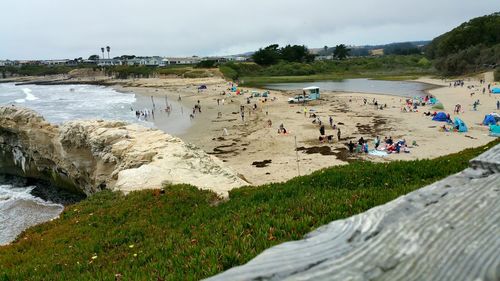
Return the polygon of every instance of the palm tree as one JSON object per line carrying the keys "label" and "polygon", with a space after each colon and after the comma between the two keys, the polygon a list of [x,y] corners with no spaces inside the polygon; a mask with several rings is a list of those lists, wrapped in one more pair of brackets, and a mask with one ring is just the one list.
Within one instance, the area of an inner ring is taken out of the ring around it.
{"label": "palm tree", "polygon": [[349,55],[350,49],[345,46],[347,45],[341,44],[336,46],[335,45],[335,49],[333,54],[334,56],[335,57],[341,60],[347,58]]}
{"label": "palm tree", "polygon": [[110,51],[110,46],[107,46],[106,48],[108,55],[108,59],[110,59],[110,53],[109,55]]}
{"label": "palm tree", "polygon": [[105,48],[103,47],[101,47],[101,50],[103,58],[104,60],[104,54]]}

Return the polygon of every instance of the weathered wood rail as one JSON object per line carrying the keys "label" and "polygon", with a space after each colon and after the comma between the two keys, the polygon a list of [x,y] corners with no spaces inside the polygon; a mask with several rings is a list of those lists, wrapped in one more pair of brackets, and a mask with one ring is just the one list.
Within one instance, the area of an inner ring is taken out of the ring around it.
{"label": "weathered wood rail", "polygon": [[408,280],[480,280],[489,281],[500,280],[500,144],[471,161],[471,167],[457,174],[401,197],[388,203],[347,219],[332,222],[307,235],[303,240],[289,242],[270,248],[243,266],[236,267],[213,277],[207,280]]}

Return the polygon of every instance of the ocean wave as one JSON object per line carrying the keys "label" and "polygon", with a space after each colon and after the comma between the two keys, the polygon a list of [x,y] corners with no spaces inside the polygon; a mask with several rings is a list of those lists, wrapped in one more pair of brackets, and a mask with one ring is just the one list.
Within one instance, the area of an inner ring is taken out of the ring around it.
{"label": "ocean wave", "polygon": [[11,185],[0,185],[0,245],[4,245],[9,243],[15,239],[19,234],[27,228],[34,225],[45,222],[58,217],[63,210],[64,206],[50,202],[34,196],[30,193],[35,187],[31,186],[27,187],[14,187]]}

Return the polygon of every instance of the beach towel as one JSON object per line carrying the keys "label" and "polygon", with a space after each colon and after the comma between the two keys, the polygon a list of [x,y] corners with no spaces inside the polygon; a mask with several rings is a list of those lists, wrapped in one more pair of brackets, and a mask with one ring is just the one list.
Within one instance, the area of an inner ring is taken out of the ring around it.
{"label": "beach towel", "polygon": [[384,157],[388,156],[388,153],[384,151],[374,150],[372,150],[367,154],[380,157]]}
{"label": "beach towel", "polygon": [[500,88],[492,88],[492,90],[491,90],[493,94],[500,94]]}

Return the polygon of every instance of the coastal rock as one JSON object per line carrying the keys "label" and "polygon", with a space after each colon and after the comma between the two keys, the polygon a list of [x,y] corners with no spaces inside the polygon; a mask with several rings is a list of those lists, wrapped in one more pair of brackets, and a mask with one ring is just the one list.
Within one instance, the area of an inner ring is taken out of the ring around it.
{"label": "coastal rock", "polygon": [[472,167],[457,174],[401,197],[388,203],[347,219],[334,221],[309,234],[302,240],[286,243],[270,248],[243,266],[236,267],[206,280],[407,280],[500,280],[500,181],[500,144],[470,162]]}
{"label": "coastal rock", "polygon": [[0,167],[3,172],[20,176],[48,180],[58,186],[84,193],[88,195],[104,189],[120,190],[126,192],[142,189],[161,188],[163,183],[176,184],[184,183],[193,185],[199,188],[212,190],[222,196],[227,196],[229,190],[248,184],[233,171],[225,166],[220,160],[196,147],[185,143],[180,139],[166,134],[160,131],[118,121],[75,121],[66,123],[59,127],[46,122],[40,115],[29,109],[10,106],[12,107],[0,107]]}

